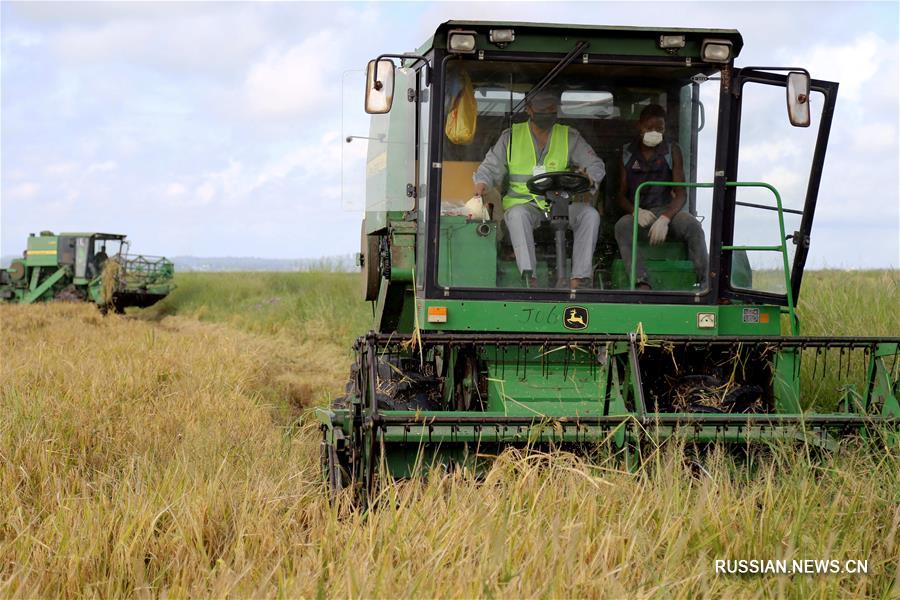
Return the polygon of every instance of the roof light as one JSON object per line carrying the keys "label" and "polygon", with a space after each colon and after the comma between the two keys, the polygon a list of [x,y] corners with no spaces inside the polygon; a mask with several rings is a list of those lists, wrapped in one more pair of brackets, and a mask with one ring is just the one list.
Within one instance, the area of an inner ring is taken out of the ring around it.
{"label": "roof light", "polygon": [[513,29],[493,29],[489,31],[489,41],[501,47],[504,47],[515,40],[515,33]]}
{"label": "roof light", "polygon": [[729,61],[731,57],[731,53],[732,45],[731,41],[718,39],[707,39],[703,41],[701,48],[701,57],[703,61],[715,63],[724,63]]}
{"label": "roof light", "polygon": [[677,49],[685,47],[685,35],[661,35],[659,39],[659,47],[662,49]]}
{"label": "roof light", "polygon": [[475,31],[451,31],[448,35],[448,51],[455,53],[463,53],[470,54],[475,52]]}

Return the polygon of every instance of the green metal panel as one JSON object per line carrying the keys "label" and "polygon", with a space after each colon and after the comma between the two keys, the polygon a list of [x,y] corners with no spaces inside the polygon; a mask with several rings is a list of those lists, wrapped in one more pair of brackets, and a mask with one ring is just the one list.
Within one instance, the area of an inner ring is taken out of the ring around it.
{"label": "green metal panel", "polygon": [[587,351],[564,348],[550,348],[532,347],[520,352],[518,348],[504,348],[489,347],[484,349],[479,357],[488,367],[488,389],[487,410],[500,412],[507,415],[544,416],[603,414],[606,397],[607,366],[598,368],[595,356]]}
{"label": "green metal panel", "polygon": [[25,261],[27,267],[55,267],[58,263],[57,253],[58,251],[58,236],[45,236],[30,236],[27,241],[27,247]]}
{"label": "green metal panel", "polygon": [[437,283],[442,286],[485,287],[495,287],[497,280],[497,224],[493,222],[468,221],[464,216],[442,216],[440,223],[440,251]]}
{"label": "green metal panel", "polygon": [[[566,307],[577,306],[585,308],[588,314],[588,325],[577,333],[598,333],[623,334],[636,331],[639,323],[646,334],[688,335],[780,335],[779,307],[766,306],[752,307],[741,305],[697,306],[685,305],[591,304],[574,301],[567,303],[553,302],[456,300],[420,300],[417,304],[420,327],[424,330],[572,333],[562,324]],[[427,306],[447,306],[447,323],[427,323]],[[698,315],[702,314],[715,314],[715,328],[698,328]],[[744,313],[748,308],[759,313]]]}

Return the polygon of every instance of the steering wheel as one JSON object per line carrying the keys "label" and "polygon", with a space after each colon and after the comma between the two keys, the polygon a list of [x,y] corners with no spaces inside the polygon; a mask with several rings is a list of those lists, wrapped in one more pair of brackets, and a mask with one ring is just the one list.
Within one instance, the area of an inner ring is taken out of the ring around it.
{"label": "steering wheel", "polygon": [[549,172],[533,176],[525,184],[531,193],[539,195],[544,195],[550,192],[567,192],[570,194],[576,194],[589,191],[591,187],[590,179],[586,176],[579,173],[564,171],[558,171],[554,172]]}

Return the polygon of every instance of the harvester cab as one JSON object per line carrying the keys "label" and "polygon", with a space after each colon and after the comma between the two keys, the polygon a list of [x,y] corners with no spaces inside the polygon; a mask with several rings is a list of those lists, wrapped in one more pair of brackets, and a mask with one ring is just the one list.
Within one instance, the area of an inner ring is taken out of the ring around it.
{"label": "harvester cab", "polygon": [[478,457],[512,445],[610,445],[633,465],[643,444],[682,434],[700,442],[802,439],[830,447],[846,434],[865,434],[875,424],[897,440],[897,338],[815,338],[802,336],[796,311],[838,84],[815,79],[802,67],[735,67],[744,40],[736,30],[639,28],[450,21],[414,53],[380,55],[368,63],[364,107],[372,115],[366,163],[366,203],[361,252],[363,298],[374,303],[374,328],[356,342],[356,358],[345,395],[321,411],[323,466],[331,486],[370,488],[382,463],[396,477],[438,465],[479,465]]}
{"label": "harvester cab", "polygon": [[39,235],[30,235],[22,258],[13,260],[9,267],[0,273],[0,300],[27,304],[52,300],[85,301],[95,302],[103,311],[111,309],[119,313],[129,306],[147,307],[164,298],[173,288],[174,267],[172,262],[162,257],[134,256],[128,254],[130,245],[125,235],[93,232],[55,233],[43,230]]}

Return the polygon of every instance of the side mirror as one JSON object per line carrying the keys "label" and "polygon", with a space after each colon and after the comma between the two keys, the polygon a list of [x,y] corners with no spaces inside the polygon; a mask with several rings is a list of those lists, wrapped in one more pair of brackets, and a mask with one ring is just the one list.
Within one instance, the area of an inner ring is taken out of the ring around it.
{"label": "side mirror", "polygon": [[367,73],[367,80],[365,98],[365,111],[370,114],[384,114],[390,112],[394,91],[394,63],[390,60],[372,60],[368,62]]}
{"label": "side mirror", "polygon": [[809,97],[810,87],[810,77],[808,73],[793,71],[787,75],[787,84],[786,89],[788,114],[791,125],[798,127],[808,127],[810,124],[810,101]]}

